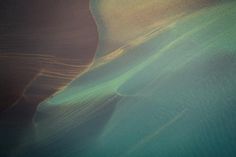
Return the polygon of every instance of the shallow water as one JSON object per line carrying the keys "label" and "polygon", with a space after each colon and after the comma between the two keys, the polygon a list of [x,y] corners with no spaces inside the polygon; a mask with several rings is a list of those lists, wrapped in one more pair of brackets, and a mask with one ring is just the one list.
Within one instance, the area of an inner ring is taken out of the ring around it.
{"label": "shallow water", "polygon": [[121,52],[107,59],[96,58],[92,67],[81,76],[72,82],[70,86],[50,100],[40,105],[35,120],[38,128],[37,137],[38,145],[33,149],[44,150],[43,154],[52,156],[111,157],[151,157],[155,156],[166,157],[181,157],[185,156],[192,157],[234,157],[236,153],[236,116],[236,94],[236,33],[235,29],[236,21],[236,3],[232,2],[202,9],[185,16],[176,18],[169,22],[127,43],[116,52]]}

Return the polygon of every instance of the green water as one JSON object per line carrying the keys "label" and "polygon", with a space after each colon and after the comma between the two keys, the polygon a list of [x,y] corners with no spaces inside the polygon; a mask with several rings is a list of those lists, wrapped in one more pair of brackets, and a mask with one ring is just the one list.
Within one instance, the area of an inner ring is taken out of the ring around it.
{"label": "green water", "polygon": [[[72,137],[80,136],[76,133],[76,127],[86,123],[90,117],[98,111],[111,105],[115,106],[110,116],[99,133],[84,151],[75,151],[81,146],[73,147],[73,153],[63,152],[64,156],[101,157],[221,157],[236,157],[236,49],[236,3],[233,2],[215,7],[203,9],[183,18],[164,31],[156,35],[152,33],[152,38],[137,46],[129,47],[124,55],[104,65],[89,71],[72,83],[67,89],[39,107],[39,112],[48,112],[50,121],[38,119],[38,125],[45,131],[38,137],[44,139],[58,133],[58,136],[67,136],[66,131],[74,129]],[[110,101],[114,97],[119,97],[118,101]],[[51,128],[44,129],[45,125],[50,125]],[[59,109],[51,112],[51,108]],[[71,147],[68,143],[65,147]]]}

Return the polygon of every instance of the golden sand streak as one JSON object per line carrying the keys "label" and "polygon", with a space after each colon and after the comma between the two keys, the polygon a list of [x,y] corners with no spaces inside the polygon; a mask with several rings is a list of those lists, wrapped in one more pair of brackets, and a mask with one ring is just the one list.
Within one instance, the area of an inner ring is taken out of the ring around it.
{"label": "golden sand streak", "polygon": [[62,87],[59,87],[58,90],[59,91],[57,91],[49,97],[47,98],[43,101],[41,103],[47,102],[50,98],[58,94],[64,90],[64,89],[68,87],[71,82],[77,78],[78,78],[89,71],[90,69],[91,71],[91,68],[94,63],[93,61],[92,63],[88,64],[88,66],[84,68],[86,69],[82,69],[81,73],[76,76],[68,83],[66,83],[68,84]]}
{"label": "golden sand streak", "polygon": [[94,69],[110,62],[120,57],[125,54],[128,50],[140,45],[155,37],[167,29],[168,29],[174,25],[175,25],[175,21],[185,15],[183,14],[179,14],[179,15],[169,18],[166,20],[161,21],[163,22],[158,22],[152,25],[150,25],[148,30],[150,30],[135,39],[128,42],[124,45],[112,52],[106,55],[95,60],[95,64],[93,65],[92,69]]}
{"label": "golden sand streak", "polygon": [[0,53],[0,58],[6,58],[19,59],[23,58],[24,59],[36,59],[40,62],[52,64],[68,66],[69,67],[86,67],[87,65],[88,64],[77,65],[74,63],[81,63],[81,60],[77,59],[70,59],[69,60],[73,60],[73,64],[70,64],[66,63],[68,60],[68,59],[60,58],[53,56],[48,55],[34,54],[25,54],[21,53],[21,54],[10,53],[6,54],[2,53],[1,55]]}
{"label": "golden sand streak", "polygon": [[16,56],[31,57],[42,57],[49,58],[54,56],[49,55],[37,54],[33,54],[29,53],[31,54],[27,53],[1,53],[0,56],[2,55],[3,56]]}

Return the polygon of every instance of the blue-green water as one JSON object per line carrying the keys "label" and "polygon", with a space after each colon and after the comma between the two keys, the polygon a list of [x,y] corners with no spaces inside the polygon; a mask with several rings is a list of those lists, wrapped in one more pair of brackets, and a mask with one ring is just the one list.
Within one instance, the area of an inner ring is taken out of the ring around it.
{"label": "blue-green water", "polygon": [[40,106],[36,120],[38,127],[38,143],[47,147],[60,144],[60,148],[65,148],[65,150],[60,149],[51,156],[92,157],[208,157],[236,157],[236,47],[236,2],[218,6],[201,10],[183,18],[161,31],[157,30],[150,34],[149,39],[139,45],[123,47],[125,54],[108,63],[90,70],[76,80],[65,90]]}

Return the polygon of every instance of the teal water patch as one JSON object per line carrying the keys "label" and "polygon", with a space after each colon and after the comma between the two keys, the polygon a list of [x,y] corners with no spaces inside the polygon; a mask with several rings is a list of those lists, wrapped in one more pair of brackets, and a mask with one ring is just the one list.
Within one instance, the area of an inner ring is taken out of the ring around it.
{"label": "teal water patch", "polygon": [[[236,4],[234,2],[225,5],[204,9],[183,18],[170,27],[140,45],[129,48],[124,55],[108,63],[89,71],[77,79],[66,90],[40,106],[39,112],[47,113],[51,118],[51,123],[38,118],[38,127],[45,130],[45,125],[54,125],[43,132],[49,135],[38,135],[46,138],[55,134],[54,130],[60,130],[60,136],[67,136],[64,131],[72,130],[76,137],[76,127],[88,121],[100,108],[104,109],[111,104],[115,105],[111,116],[102,130],[87,150],[82,152],[74,148],[72,156],[93,157],[151,157],[155,156],[166,157],[213,157],[234,157],[236,153],[236,115],[236,94],[236,29]],[[58,108],[58,110],[51,112],[54,108]],[[117,101],[112,101],[115,96]]]}

